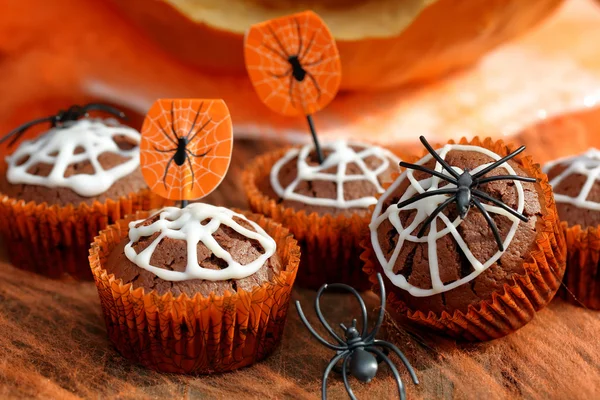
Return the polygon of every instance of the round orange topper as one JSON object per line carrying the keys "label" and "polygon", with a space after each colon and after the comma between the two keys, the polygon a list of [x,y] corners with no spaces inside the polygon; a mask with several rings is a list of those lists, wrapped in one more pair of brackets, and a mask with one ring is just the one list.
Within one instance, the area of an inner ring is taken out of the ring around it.
{"label": "round orange topper", "polygon": [[309,115],[321,110],[335,97],[341,83],[341,65],[338,51],[334,38],[321,18],[311,10],[271,20],[251,26],[245,37],[244,51],[247,70],[256,91],[263,102],[274,111],[288,116]]}
{"label": "round orange topper", "polygon": [[228,108],[223,100],[203,99],[159,99],[152,106],[146,116],[141,131],[140,156],[141,168],[144,179],[152,191],[161,196],[173,200],[194,200],[206,196],[216,188],[224,178],[230,163],[233,141],[231,120]]}

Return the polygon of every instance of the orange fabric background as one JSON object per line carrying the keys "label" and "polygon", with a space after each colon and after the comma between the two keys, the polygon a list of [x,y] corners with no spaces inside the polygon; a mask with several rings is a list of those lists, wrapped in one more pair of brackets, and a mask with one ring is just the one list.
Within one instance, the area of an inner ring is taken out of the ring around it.
{"label": "orange fabric background", "polygon": [[[306,121],[277,115],[260,104],[248,78],[244,76],[229,76],[225,79],[208,75],[173,59],[120,15],[108,2],[69,0],[6,0],[0,16],[0,92],[6,94],[1,101],[0,132],[4,132],[31,118],[55,112],[57,108],[96,99],[119,105],[132,116],[132,125],[139,128],[142,117],[154,100],[161,97],[187,97],[224,98],[230,109],[236,135],[275,137],[309,141]],[[401,89],[375,94],[342,93],[314,119],[321,137],[347,137],[385,142],[413,141],[420,133],[440,142],[463,135],[495,136],[510,135],[539,120],[568,110],[584,108],[597,103],[600,87],[600,61],[595,43],[600,40],[600,7],[593,0],[569,0],[550,18],[514,42],[507,44],[488,55],[475,67],[425,87]]]}

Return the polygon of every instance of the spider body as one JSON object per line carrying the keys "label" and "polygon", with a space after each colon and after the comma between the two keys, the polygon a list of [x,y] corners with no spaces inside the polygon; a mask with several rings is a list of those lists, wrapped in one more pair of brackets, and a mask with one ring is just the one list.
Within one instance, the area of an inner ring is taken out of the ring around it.
{"label": "spider body", "polygon": [[0,139],[0,145],[12,137],[12,139],[8,145],[10,147],[29,129],[37,124],[49,122],[52,128],[56,127],[61,128],[68,122],[74,121],[87,116],[90,111],[99,111],[113,115],[122,119],[126,119],[125,114],[121,111],[108,105],[99,103],[91,103],[84,106],[74,105],[65,110],[59,110],[56,115],[49,116],[40,118],[27,122],[16,128]]}
{"label": "spider body", "polygon": [[[322,344],[331,349],[336,351],[336,355],[331,359],[323,374],[322,393],[322,398],[327,399],[327,379],[332,370],[341,373],[345,387],[351,399],[356,400],[348,380],[348,374],[363,382],[370,382],[376,375],[378,371],[378,364],[383,361],[389,366],[396,380],[399,394],[401,399],[405,399],[406,395],[404,387],[397,369],[388,357],[390,351],[394,352],[401,360],[408,370],[414,383],[418,385],[418,380],[412,367],[404,355],[394,344],[384,341],[375,339],[383,321],[385,313],[385,289],[381,275],[377,274],[378,279],[381,290],[381,305],[378,318],[375,326],[371,332],[367,332],[367,313],[365,304],[360,295],[354,288],[344,284],[323,285],[317,293],[315,301],[315,311],[322,325],[337,343],[330,343],[319,335],[308,321],[303,312],[300,303],[296,300],[296,307],[301,320],[314,337]],[[362,331],[357,330],[357,319],[353,320],[350,327],[340,324],[344,333],[343,337],[339,336],[326,321],[320,309],[320,298],[327,288],[347,290],[357,298],[362,314]],[[341,368],[337,365],[341,362]]]}
{"label": "spider body", "polygon": [[465,170],[459,177],[457,181],[458,183],[457,187],[456,202],[458,211],[461,219],[465,218],[470,208],[472,200],[471,195],[471,190],[473,183],[473,179],[471,175],[468,170]]}
{"label": "spider body", "polygon": [[467,169],[460,174],[443,159],[439,155],[429,144],[425,138],[421,135],[420,140],[432,156],[448,174],[427,168],[421,165],[400,162],[400,166],[405,168],[428,173],[444,180],[449,184],[440,189],[428,190],[397,204],[398,208],[402,208],[432,196],[449,195],[447,199],[436,208],[425,220],[417,234],[419,238],[423,237],[431,223],[435,221],[436,216],[452,203],[456,204],[457,210],[461,219],[465,218],[471,206],[475,206],[481,213],[492,231],[499,250],[504,252],[504,245],[496,224],[483,205],[482,201],[487,201],[509,213],[522,221],[527,222],[527,217],[511,208],[501,201],[478,189],[480,185],[493,181],[506,180],[516,180],[526,182],[536,182],[535,178],[526,177],[515,175],[498,175],[484,178],[483,176],[513,158],[524,150],[525,145],[504,157],[488,165],[479,171],[473,174]]}
{"label": "spider body", "polygon": [[173,160],[177,166],[182,166],[186,160],[188,155],[187,154],[186,150],[187,150],[188,141],[186,137],[179,137],[177,143],[177,147],[174,155],[173,156]]}
{"label": "spider body", "polygon": [[307,72],[302,66],[299,59],[297,55],[293,55],[288,57],[288,61],[290,64],[292,68],[292,74],[295,80],[299,82],[301,82],[305,79]]}
{"label": "spider body", "polygon": [[378,370],[378,362],[375,356],[364,349],[364,347],[359,347],[354,350],[354,352],[350,358],[350,373],[359,380],[366,383],[370,382],[376,375]]}
{"label": "spider body", "polygon": [[194,188],[195,174],[192,164],[191,158],[201,158],[207,155],[211,149],[201,154],[195,154],[187,147],[212,120],[210,117],[197,131],[193,132],[204,103],[201,103],[197,111],[191,127],[186,135],[178,135],[174,120],[174,102],[171,102],[171,129],[172,137],[163,126],[159,122],[159,128],[167,140],[172,143],[174,147],[165,149],[160,149],[154,146],[155,151],[162,153],[173,153],[172,157],[168,161],[163,177],[163,183],[166,189],[167,185],[166,179],[172,163],[174,162],[177,167],[182,167],[186,162],[191,173],[191,187]]}

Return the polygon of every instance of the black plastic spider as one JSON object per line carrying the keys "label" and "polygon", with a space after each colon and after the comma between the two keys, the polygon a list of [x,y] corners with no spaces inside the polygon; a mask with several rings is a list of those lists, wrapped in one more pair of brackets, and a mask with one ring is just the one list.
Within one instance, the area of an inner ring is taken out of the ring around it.
{"label": "black plastic spider", "polygon": [[[360,295],[355,289],[347,285],[338,283],[322,286],[317,293],[315,301],[315,311],[321,323],[327,331],[339,344],[330,343],[319,335],[309,323],[303,312],[299,301],[296,301],[296,307],[301,320],[315,338],[323,345],[338,353],[331,359],[323,374],[322,393],[322,399],[327,399],[327,380],[331,370],[341,373],[347,392],[351,399],[356,400],[348,381],[348,372],[362,382],[370,382],[375,376],[378,370],[378,364],[383,361],[389,366],[396,380],[400,398],[405,399],[406,395],[404,386],[401,380],[398,370],[387,356],[390,350],[398,355],[408,370],[414,383],[419,384],[418,379],[408,360],[400,350],[393,344],[385,341],[375,339],[384,319],[386,297],[384,284],[381,275],[377,273],[377,277],[381,291],[381,307],[376,325],[371,332],[367,334],[367,312],[365,304]],[[339,336],[326,321],[320,309],[320,297],[326,289],[342,289],[350,292],[358,299],[362,314],[362,330],[360,334],[357,328],[357,320],[353,319],[351,327],[340,324],[344,332],[345,338]],[[341,369],[336,365],[341,361],[343,363]]]}
{"label": "black plastic spider", "polygon": [[514,157],[526,149],[523,145],[513,152],[472,175],[467,168],[460,174],[451,167],[430,145],[422,135],[420,140],[428,151],[434,158],[451,176],[422,166],[401,161],[400,166],[406,168],[428,173],[444,180],[457,187],[443,188],[436,190],[424,192],[397,204],[398,208],[402,208],[428,197],[446,194],[451,195],[432,212],[424,222],[417,235],[420,239],[436,216],[454,201],[461,219],[465,218],[471,206],[475,205],[481,212],[492,231],[500,251],[504,251],[504,246],[499,232],[495,223],[481,202],[482,200],[487,201],[503,209],[524,222],[529,218],[514,210],[501,201],[478,189],[479,185],[498,180],[516,180],[526,182],[536,182],[535,178],[512,175],[500,175],[482,178],[486,174]]}
{"label": "black plastic spider", "polygon": [[184,136],[179,136],[177,133],[178,129],[175,127],[174,108],[174,102],[172,102],[170,111],[171,115],[171,132],[174,134],[172,138],[167,131],[159,121],[158,124],[162,132],[165,136],[175,147],[170,149],[158,149],[155,145],[154,148],[157,152],[164,153],[173,152],[173,155],[168,162],[163,177],[163,181],[165,188],[167,187],[166,180],[171,163],[174,161],[177,166],[182,166],[187,160],[192,176],[192,187],[193,189],[195,180],[194,171],[190,157],[199,158],[206,156],[212,149],[212,148],[201,154],[195,154],[188,149],[187,147],[197,136],[212,120],[210,117],[196,132],[192,133],[194,129],[203,106],[203,101],[200,105],[188,133]]}
{"label": "black plastic spider", "polygon": [[0,140],[0,145],[12,137],[12,139],[8,145],[10,147],[15,144],[18,140],[27,130],[35,125],[42,123],[49,122],[52,128],[57,127],[62,128],[66,122],[74,121],[87,116],[90,111],[99,111],[111,114],[122,119],[126,119],[126,115],[121,111],[109,105],[98,103],[91,103],[83,106],[74,105],[65,110],[59,110],[57,114],[33,120],[23,124],[10,132],[1,139]]}

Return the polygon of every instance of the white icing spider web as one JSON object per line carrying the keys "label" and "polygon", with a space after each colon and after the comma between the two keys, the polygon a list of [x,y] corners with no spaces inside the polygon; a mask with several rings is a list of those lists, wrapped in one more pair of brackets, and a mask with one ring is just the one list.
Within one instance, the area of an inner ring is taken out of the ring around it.
{"label": "white icing spider web", "polygon": [[[194,279],[200,279],[214,281],[222,281],[232,279],[241,279],[256,273],[275,252],[277,243],[257,224],[249,220],[243,215],[222,207],[217,207],[202,203],[193,203],[184,208],[170,207],[165,208],[160,212],[159,219],[149,225],[136,227],[144,220],[133,221],[129,225],[129,242],[125,247],[124,251],[127,258],[139,267],[144,269],[167,281],[180,281]],[[257,241],[265,251],[251,263],[243,265],[234,260],[230,253],[221,247],[213,236],[222,224],[246,237]],[[187,241],[187,265],[184,272],[168,270],[151,265],[151,258],[163,238]],[[197,246],[201,241],[214,255],[227,263],[227,268],[214,270],[201,267],[198,262]],[[138,254],[132,246],[143,237],[149,237],[157,233],[160,233],[149,246]],[[234,217],[244,220],[253,227],[254,231],[246,228],[235,221]],[[208,223],[202,224],[207,219]]]}
{"label": "white icing spider web", "polygon": [[[419,181],[415,178],[413,169],[406,169],[381,197],[374,211],[370,225],[372,244],[376,255],[386,275],[394,285],[407,291],[414,297],[425,297],[451,290],[472,280],[487,269],[500,258],[503,252],[499,250],[483,264],[474,255],[456,228],[463,222],[458,216],[453,222],[444,213],[439,213],[430,224],[428,235],[418,238],[413,232],[436,208],[450,197],[444,194],[428,197],[400,209],[394,201],[384,212],[382,208],[384,203],[405,180],[409,179],[410,185],[400,199],[399,202],[409,199],[420,193],[437,190],[442,179],[434,176]],[[417,243],[427,243],[427,253],[432,289],[424,289],[410,284],[403,275],[394,273],[393,269],[405,241]],[[443,283],[440,276],[437,240],[450,233],[474,269],[469,275],[448,284]],[[390,259],[386,259],[378,239],[378,228],[387,218],[398,234],[398,240]],[[517,230],[520,220],[500,207],[481,203],[488,213],[501,215],[511,220],[512,224],[503,243],[506,250],[509,246]],[[495,161],[501,159],[499,155],[487,149],[476,146],[455,144],[446,146],[437,151],[443,160],[451,150],[478,152],[487,155]],[[517,194],[517,212],[522,213],[524,206],[524,193],[521,181],[513,180]],[[415,209],[417,213],[411,223],[405,227],[401,223],[400,212]],[[506,169],[510,175],[517,175],[513,168],[506,162],[497,167]],[[492,164],[487,162],[470,171],[473,175]],[[433,157],[429,154],[415,164],[422,165],[430,161]],[[445,226],[441,231],[436,230],[438,218]],[[441,164],[436,162],[435,171],[443,172]],[[455,185],[448,183],[444,188],[455,188]],[[459,174],[463,172],[460,168],[452,166]]]}
{"label": "white icing spider web", "polygon": [[564,158],[547,163],[544,167],[544,172],[547,173],[555,166],[561,164],[569,164],[567,168],[549,182],[553,188],[557,187],[568,177],[575,174],[585,176],[586,180],[577,197],[572,197],[567,195],[554,192],[554,198],[557,203],[566,203],[574,205],[577,207],[593,210],[600,211],[600,203],[588,200],[589,195],[594,185],[600,178],[600,151],[592,148],[585,153],[577,156]]}
{"label": "white icing spider web", "polygon": [[[368,181],[375,187],[378,193],[383,193],[384,190],[379,181],[379,176],[390,167],[390,160],[397,164],[401,161],[391,152],[379,147],[356,143],[349,143],[344,140],[322,144],[322,150],[331,150],[321,165],[309,165],[307,160],[315,145],[310,144],[298,149],[292,149],[273,166],[270,177],[272,186],[277,195],[284,199],[298,201],[306,204],[333,207],[344,209],[356,207],[365,208],[378,202],[373,195],[350,200],[345,200],[344,183],[354,181]],[[336,199],[311,197],[294,192],[302,181],[318,181],[316,180],[336,182]],[[279,181],[279,175],[281,168],[297,156],[297,177],[284,189]],[[379,166],[372,170],[365,164],[365,158],[375,156],[380,162]],[[359,174],[346,175],[347,165],[353,163],[363,172]],[[324,172],[333,167],[337,167],[336,173]]]}
{"label": "white icing spider web", "polygon": [[[89,197],[96,196],[105,192],[118,180],[132,173],[139,165],[139,150],[140,134],[134,129],[121,125],[114,119],[83,119],[67,123],[64,127],[52,129],[35,140],[22,142],[16,151],[7,158],[8,167],[7,180],[11,183],[15,184],[19,183],[49,187],[68,187],[79,195]],[[128,160],[112,168],[105,170],[97,158],[104,153],[114,153]],[[65,178],[65,170],[72,164],[80,163],[88,161],[94,168],[94,174],[75,174]],[[49,176],[40,176],[29,173],[30,168],[40,164],[48,164],[53,166]],[[137,146],[129,150],[120,149],[115,141],[115,137],[124,137]],[[19,163],[26,158],[25,162]]]}

